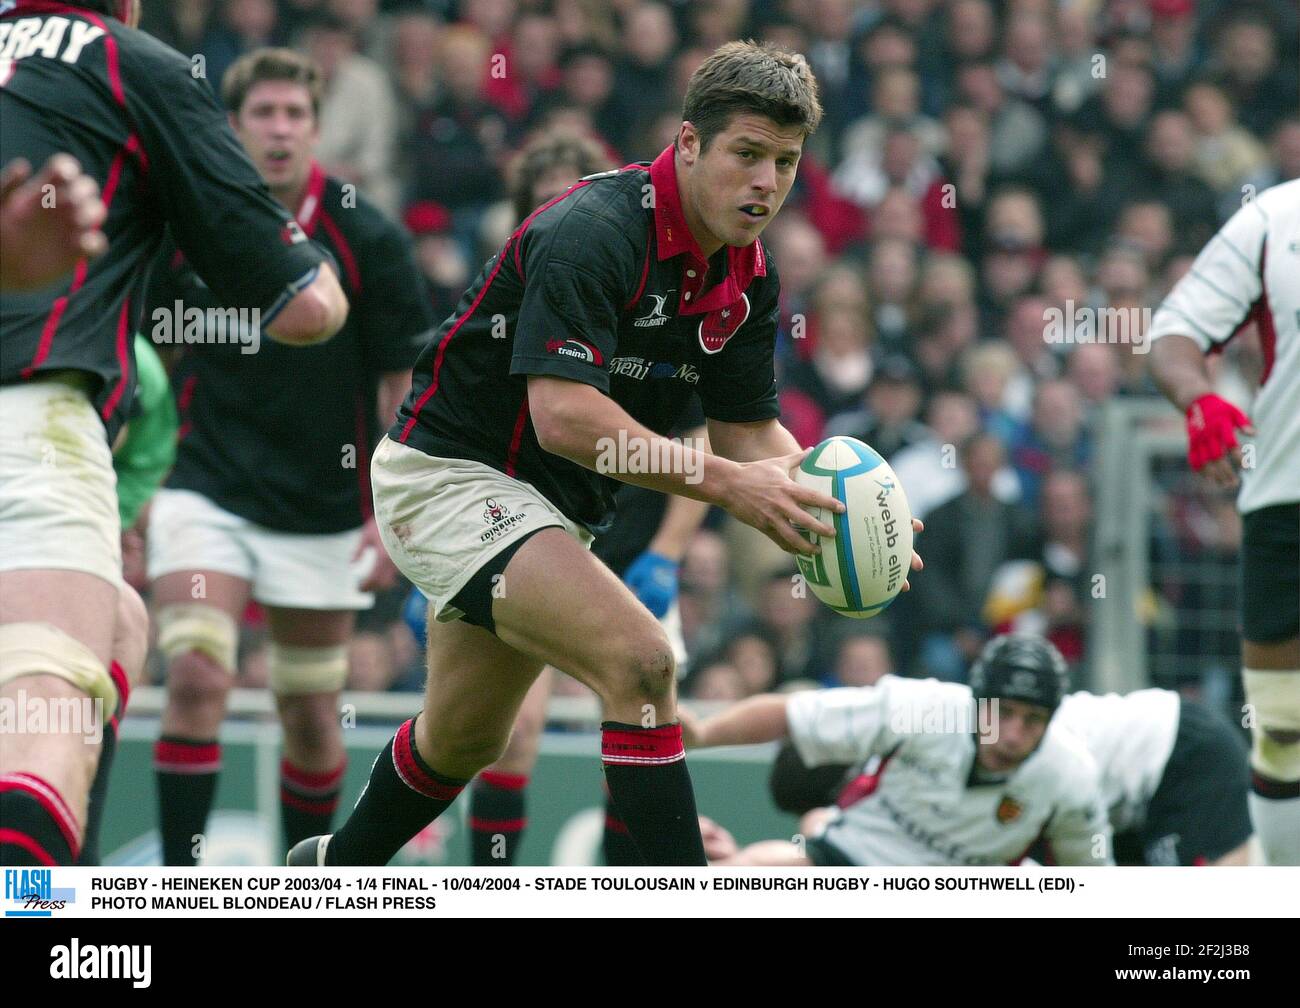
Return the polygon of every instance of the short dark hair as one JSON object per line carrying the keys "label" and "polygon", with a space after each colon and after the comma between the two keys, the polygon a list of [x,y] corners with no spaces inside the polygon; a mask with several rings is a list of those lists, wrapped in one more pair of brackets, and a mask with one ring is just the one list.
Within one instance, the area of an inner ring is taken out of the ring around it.
{"label": "short dark hair", "polygon": [[805,58],[773,44],[750,40],[729,42],[718,48],[690,77],[681,116],[695,127],[703,152],[714,137],[725,130],[735,116],[746,113],[764,116],[783,126],[799,126],[806,137],[815,131],[824,113],[819,102],[817,81]]}
{"label": "short dark hair", "polygon": [[558,167],[572,168],[574,180],[615,167],[606,153],[595,140],[572,133],[560,132],[550,135],[543,135],[527,143],[510,166],[510,194],[516,221],[521,221],[536,208],[533,197],[533,191],[539,180]]}
{"label": "short dark hair", "polygon": [[305,55],[288,48],[262,48],[240,57],[227,71],[223,78],[221,91],[224,104],[237,117],[249,93],[256,84],[268,81],[286,81],[304,86],[310,94],[314,115],[318,120],[324,87],[321,73],[315,62]]}

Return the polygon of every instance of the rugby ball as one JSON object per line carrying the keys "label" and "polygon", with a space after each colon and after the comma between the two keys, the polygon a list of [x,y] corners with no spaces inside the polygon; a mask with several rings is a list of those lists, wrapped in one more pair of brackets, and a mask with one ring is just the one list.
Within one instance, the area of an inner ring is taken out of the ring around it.
{"label": "rugby ball", "polygon": [[908,575],[913,549],[912,515],[906,496],[892,468],[870,446],[852,437],[836,436],[824,440],[810,452],[794,475],[796,482],[842,501],[848,509],[842,514],[828,514],[817,508],[808,509],[818,520],[834,526],[837,535],[826,539],[809,530],[799,530],[808,540],[822,547],[818,556],[796,556],[799,568],[814,596],[838,613],[859,620],[879,614],[898,596]]}

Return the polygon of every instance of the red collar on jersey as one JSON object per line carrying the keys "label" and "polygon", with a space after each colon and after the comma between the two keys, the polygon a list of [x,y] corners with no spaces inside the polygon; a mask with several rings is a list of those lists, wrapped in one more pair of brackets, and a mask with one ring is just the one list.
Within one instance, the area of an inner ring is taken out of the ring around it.
{"label": "red collar on jersey", "polygon": [[[656,159],[649,170],[653,188],[655,222],[658,241],[658,259],[662,260],[681,254],[688,255],[688,265],[704,276],[707,260],[686,223],[677,182],[675,163],[675,145],[670,145]],[[746,246],[727,248],[728,276],[691,304],[683,303],[679,313],[685,315],[698,314],[730,306],[740,300],[754,276],[766,276],[766,258],[761,242],[757,240]]]}
{"label": "red collar on jersey", "polygon": [[320,164],[313,159],[307,186],[295,214],[298,223],[309,237],[313,237],[318,224],[323,204],[323,195],[326,182],[326,175]]}

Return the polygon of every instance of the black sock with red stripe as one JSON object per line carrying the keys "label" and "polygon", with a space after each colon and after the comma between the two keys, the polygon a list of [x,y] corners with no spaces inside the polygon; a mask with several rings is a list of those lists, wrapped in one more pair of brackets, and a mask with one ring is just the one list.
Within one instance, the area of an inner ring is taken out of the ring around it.
{"label": "black sock with red stripe", "polygon": [[78,827],[75,819],[61,794],[47,782],[34,774],[19,772],[0,776],[0,866],[66,866],[76,864],[79,852]]}
{"label": "black sock with red stripe", "polygon": [[470,789],[470,817],[472,864],[476,866],[508,866],[514,864],[527,820],[525,812],[527,776],[484,771],[478,775]]}
{"label": "black sock with red stripe", "polygon": [[303,770],[284,759],[281,764],[281,786],[280,795],[282,839],[286,849],[309,837],[328,833],[337,807],[346,766],[346,759],[334,770],[322,773]]}
{"label": "black sock with red stripe", "polygon": [[118,692],[118,703],[114,715],[104,725],[100,754],[95,776],[89,792],[86,829],[78,862],[79,866],[98,866],[100,862],[99,837],[108,788],[109,778],[117,744],[119,719],[124,715],[130,695],[130,686],[124,671],[118,661],[111,661],[109,672]]}
{"label": "black sock with red stripe", "polygon": [[612,867],[636,866],[645,863],[632,840],[626,824],[620,817],[606,786],[605,791],[605,824],[603,836],[603,853],[605,864]]}
{"label": "black sock with red stripe", "polygon": [[602,758],[608,789],[621,819],[627,825],[630,836],[640,854],[640,864],[652,866],[706,866],[692,785],[685,761],[681,727],[678,723],[650,728],[607,722],[602,724]]}
{"label": "black sock with red stripe", "polygon": [[413,718],[402,725],[375,761],[366,787],[345,823],[333,836],[327,848],[326,864],[346,866],[385,866],[406,843],[446,810],[469,782],[443,776],[427,765],[416,749]]}
{"label": "black sock with red stripe", "polygon": [[221,746],[216,740],[195,740],[164,736],[156,743],[154,752],[159,804],[159,823],[164,865],[195,867],[198,862],[198,843],[204,834],[221,767]]}

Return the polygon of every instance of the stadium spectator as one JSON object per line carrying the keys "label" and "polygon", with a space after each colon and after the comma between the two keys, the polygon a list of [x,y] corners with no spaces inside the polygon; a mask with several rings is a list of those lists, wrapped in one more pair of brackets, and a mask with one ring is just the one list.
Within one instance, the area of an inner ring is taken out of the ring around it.
{"label": "stadium spectator", "polygon": [[1294,68],[1283,67],[1277,57],[1278,38],[1273,24],[1260,11],[1247,9],[1233,14],[1217,33],[1213,63],[1217,65],[1217,78],[1228,99],[1238,111],[1238,119],[1242,126],[1258,136],[1267,136],[1283,117],[1295,113],[1297,91],[1300,87]]}
{"label": "stadium spectator", "polygon": [[987,630],[981,614],[995,570],[1008,559],[1032,557],[1036,532],[1033,517],[1018,506],[999,500],[993,483],[1005,460],[1004,448],[998,438],[983,432],[974,436],[962,445],[958,456],[968,484],[962,493],[929,514],[926,536],[926,577],[918,577],[908,602],[918,621],[912,631],[920,640],[920,661],[923,674],[950,681],[961,681],[967,665],[982,647]]}
{"label": "stadium spectator", "polygon": [[1235,120],[1235,108],[1223,88],[1208,81],[1199,81],[1184,91],[1183,103],[1196,135],[1194,160],[1195,170],[1219,197],[1220,216],[1226,216],[1236,209],[1240,199],[1239,184],[1262,167],[1267,159],[1267,153],[1261,142]]}
{"label": "stadium spectator", "polygon": [[910,242],[894,238],[886,238],[872,243],[868,260],[867,279],[874,326],[880,353],[904,353],[914,332],[916,306],[915,302],[919,257],[917,248]]}
{"label": "stadium spectator", "polygon": [[851,687],[870,686],[894,671],[888,643],[885,638],[873,633],[854,633],[847,636],[841,641],[835,660],[833,680],[825,685]]}
{"label": "stadium spectator", "polygon": [[976,109],[987,121],[989,133],[989,162],[991,170],[1003,177],[1026,170],[1038,157],[1048,141],[1047,123],[1042,113],[1032,105],[1008,94],[1000,81],[996,67],[991,60],[979,58],[964,63],[957,69],[955,101]]}
{"label": "stadium spectator", "polygon": [[832,416],[826,427],[826,435],[848,435],[870,444],[887,461],[891,461],[899,452],[924,440],[928,434],[919,420],[921,401],[921,387],[917,370],[906,357],[892,356],[883,361],[874,374],[859,408]]}
{"label": "stadium spectator", "polygon": [[1216,198],[1213,189],[1197,174],[1194,161],[1196,142],[1191,121],[1183,111],[1171,109],[1157,113],[1151,122],[1146,145],[1151,193],[1168,207],[1172,216],[1178,221],[1179,247],[1184,250],[1194,250],[1203,245],[1217,226]]}
{"label": "stadium spectator", "polygon": [[1054,468],[1075,468],[1086,466],[1091,453],[1091,439],[1084,425],[1083,409],[1079,391],[1069,381],[1052,380],[1043,382],[1035,389],[1031,419],[1013,440],[1009,449],[1009,459],[1019,478],[1023,503],[1032,509],[1038,506],[1044,477]]}
{"label": "stadium spectator", "polygon": [[346,20],[324,15],[309,24],[303,37],[304,48],[321,69],[325,89],[321,107],[319,159],[328,172],[353,185],[390,216],[396,216],[399,205],[399,187],[392,168],[396,141],[396,104],[388,78],[380,65],[357,51],[357,36]]}
{"label": "stadium spectator", "polygon": [[866,293],[858,273],[848,266],[836,266],[825,272],[813,295],[813,312],[808,323],[813,347],[810,359],[796,361],[785,370],[784,380],[786,391],[803,392],[826,418],[856,405],[869,383],[873,368],[871,352],[873,337]]}
{"label": "stadium spectator", "polygon": [[502,180],[499,163],[505,151],[507,124],[501,113],[487,102],[482,93],[485,65],[491,50],[486,38],[473,27],[458,25],[446,29],[442,35],[440,55],[440,78],[434,101],[417,112],[411,134],[403,141],[408,147],[412,174],[407,197],[417,200],[433,200],[448,208],[456,219],[456,233],[468,252],[473,248],[478,213],[502,194]]}
{"label": "stadium spectator", "polygon": [[932,398],[927,409],[927,433],[923,439],[899,450],[888,460],[902,484],[908,491],[908,501],[914,516],[921,519],[959,494],[966,488],[965,472],[958,465],[957,448],[978,431],[978,416],[974,401],[967,395],[954,391],[941,391]]}

